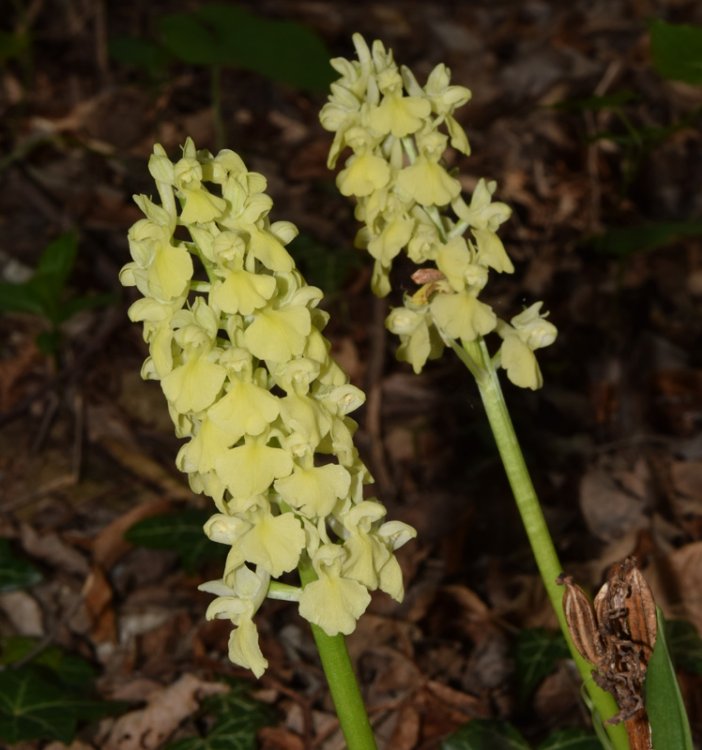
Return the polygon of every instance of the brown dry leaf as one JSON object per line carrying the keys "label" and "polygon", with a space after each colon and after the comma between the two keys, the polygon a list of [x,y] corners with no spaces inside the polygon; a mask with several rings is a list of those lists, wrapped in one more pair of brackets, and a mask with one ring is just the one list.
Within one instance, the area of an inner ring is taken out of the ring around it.
{"label": "brown dry leaf", "polygon": [[104,528],[95,538],[93,542],[93,557],[96,563],[109,570],[117,561],[132,548],[131,544],[125,540],[124,535],[127,530],[138,521],[160,514],[165,513],[171,509],[171,504],[168,500],[154,499],[142,503],[117,518]]}
{"label": "brown dry leaf", "polygon": [[13,591],[0,594],[0,609],[12,625],[16,634],[27,636],[41,636],[45,633],[44,629],[42,612],[36,600],[30,595],[23,591]]}
{"label": "brown dry leaf", "polygon": [[208,696],[227,692],[228,688],[221,683],[203,681],[191,674],[185,674],[176,683],[150,695],[147,706],[143,709],[131,712],[117,719],[101,745],[102,750],[154,750],[160,747],[177,728],[181,722],[197,710],[202,699]]}
{"label": "brown dry leaf", "polygon": [[83,587],[83,596],[85,605],[90,621],[90,633],[92,640],[96,643],[116,643],[116,629],[115,612],[112,605],[113,597],[112,589],[102,569],[98,565],[94,566]]}
{"label": "brown dry leaf", "polygon": [[679,517],[692,516],[702,516],[702,461],[677,461],[670,464],[670,475],[672,484],[675,491],[670,499],[673,506]]}
{"label": "brown dry leaf", "polygon": [[27,553],[55,568],[83,576],[88,575],[90,568],[88,563],[84,556],[73,547],[64,542],[56,533],[49,533],[39,534],[30,524],[22,524],[20,528],[22,546]]}
{"label": "brown dry leaf", "polygon": [[573,671],[571,663],[565,661],[560,663],[555,672],[547,676],[538,687],[532,702],[534,711],[545,722],[551,722],[561,716],[565,717],[570,716],[576,711],[581,702],[580,693],[580,678]]}
{"label": "brown dry leaf", "polygon": [[[416,696],[415,703],[423,717],[423,735],[427,740],[445,736],[448,732],[453,731],[473,718],[487,718],[491,716],[492,708],[487,701],[481,700],[429,679],[425,684],[423,689]],[[438,746],[438,741],[436,745],[427,744],[428,747]]]}
{"label": "brown dry leaf", "polygon": [[[41,355],[33,340],[29,337],[15,336],[18,341],[11,341],[4,344],[4,356],[0,363],[0,413],[9,412],[21,395],[20,389],[16,387],[19,381],[33,369],[41,360]],[[9,357],[7,351],[11,346],[14,350]]]}
{"label": "brown dry leaf", "polygon": [[305,750],[305,745],[302,738],[296,734],[282,727],[265,727],[258,733],[258,740],[260,744],[261,750]]}
{"label": "brown dry leaf", "polygon": [[635,529],[644,528],[648,523],[645,513],[644,503],[642,499],[622,490],[614,480],[611,473],[596,466],[591,466],[581,480],[579,497],[580,505],[584,518],[591,532],[603,541],[612,541]]}
{"label": "brown dry leaf", "polygon": [[669,562],[677,575],[677,582],[686,616],[696,627],[698,632],[702,632],[702,540],[687,545],[673,552],[669,558]]}
{"label": "brown dry leaf", "polygon": [[[411,750],[417,746],[420,735],[421,723],[419,714],[415,706],[411,704],[405,704],[391,717],[394,721],[395,728],[386,746],[395,750]],[[378,734],[382,734],[379,729]]]}

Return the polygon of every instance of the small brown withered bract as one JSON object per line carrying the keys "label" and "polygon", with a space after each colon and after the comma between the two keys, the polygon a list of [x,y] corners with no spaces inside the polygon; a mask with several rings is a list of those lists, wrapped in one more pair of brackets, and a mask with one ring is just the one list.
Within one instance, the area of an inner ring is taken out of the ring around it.
{"label": "small brown withered bract", "polygon": [[564,614],[573,643],[582,657],[594,665],[593,678],[596,684],[613,695],[621,710],[607,722],[613,724],[625,721],[632,748],[645,750],[650,747],[650,731],[644,705],[644,684],[647,666],[656,641],[657,627],[655,603],[650,588],[638,568],[635,558],[629,557],[611,568],[606,581],[591,604],[583,590],[574,583],[572,577],[561,574],[556,582],[565,586],[563,601]]}

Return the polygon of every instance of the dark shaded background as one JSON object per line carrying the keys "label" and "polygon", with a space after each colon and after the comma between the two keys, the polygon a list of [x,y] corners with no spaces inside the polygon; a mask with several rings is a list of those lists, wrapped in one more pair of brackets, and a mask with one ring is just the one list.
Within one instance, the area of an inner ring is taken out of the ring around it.
{"label": "dark shaded background", "polygon": [[[555,346],[538,353],[547,385],[535,395],[506,385],[508,401],[564,564],[584,586],[597,587],[608,565],[635,552],[665,614],[702,626],[702,317],[702,248],[699,237],[673,234],[653,248],[646,228],[629,245],[611,230],[701,220],[700,87],[663,80],[652,67],[647,24],[651,19],[701,24],[702,7],[693,0],[610,2],[284,2],[241,3],[268,18],[296,20],[318,33],[333,55],[352,56],[351,32],[381,38],[421,81],[439,61],[451,67],[453,81],[471,88],[474,99],[459,113],[474,153],[455,162],[467,192],[482,177],[498,180],[497,197],[515,210],[501,235],[517,267],[516,275],[491,281],[491,302],[504,318],[541,298],[560,332]],[[0,633],[44,636],[97,664],[99,695],[138,700],[187,674],[202,680],[240,672],[226,662],[227,625],[202,621],[207,599],[194,588],[220,565],[185,574],[175,555],[126,545],[121,532],[139,518],[187,505],[208,506],[192,495],[172,464],[178,447],[159,388],[138,379],[146,348],[125,314],[131,295],[118,287],[117,271],[128,259],[126,230],[140,215],[130,195],[153,190],[145,164],[155,141],[174,157],[187,134],[201,147],[217,148],[208,68],[176,61],[155,74],[110,56],[110,41],[120,34],[153,40],[163,14],[200,7],[196,3],[17,2],[2,23],[8,33],[28,32],[28,46],[0,66],[0,271],[7,282],[27,279],[49,241],[71,229],[78,233],[78,258],[67,289],[74,296],[111,293],[111,303],[73,315],[63,326],[57,356],[48,356],[35,345],[47,322],[27,313],[0,316],[0,492],[2,535],[41,569],[45,578],[30,590],[0,594]],[[220,74],[225,142],[268,179],[274,218],[296,222],[304,234],[293,250],[305,274],[328,293],[329,333],[339,359],[370,398],[360,417],[359,444],[392,516],[417,526],[419,539],[402,551],[408,593],[401,607],[379,597],[350,641],[381,743],[388,748],[428,748],[472,717],[508,718],[536,742],[557,727],[586,726],[575,678],[564,661],[520,704],[513,647],[522,629],[554,625],[473,385],[448,355],[417,377],[393,358],[395,343],[381,326],[388,307],[370,296],[368,263],[351,246],[357,227],[325,164],[330,138],[316,121],[324,95],[277,83],[255,72],[225,67]],[[257,618],[270,668],[257,687],[261,698],[279,710],[276,728],[264,730],[263,747],[341,747],[307,628],[289,606],[269,602]],[[698,738],[702,720],[700,677],[683,669],[680,677]],[[105,727],[82,734],[87,747],[111,747]],[[597,110],[583,99],[615,96]],[[185,713],[179,733],[193,732]],[[398,290],[410,283],[399,269]]]}

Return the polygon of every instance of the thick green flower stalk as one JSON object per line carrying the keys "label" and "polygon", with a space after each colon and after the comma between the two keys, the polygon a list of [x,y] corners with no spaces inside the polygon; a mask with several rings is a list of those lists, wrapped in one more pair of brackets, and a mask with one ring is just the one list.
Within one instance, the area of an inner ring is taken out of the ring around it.
{"label": "thick green flower stalk", "polygon": [[[143,365],[142,377],[160,381],[178,436],[186,440],[177,457],[177,466],[187,474],[193,491],[211,496],[218,510],[205,525],[205,534],[230,548],[222,578],[202,585],[201,589],[215,595],[206,616],[230,619],[234,626],[229,643],[229,659],[261,676],[266,667],[253,617],[267,596],[297,601],[301,615],[329,635],[350,634],[371,600],[369,592],[380,588],[398,601],[403,597],[402,576],[393,552],[416,534],[412,528],[398,521],[384,522],[386,510],[375,498],[365,499],[364,487],[373,481],[352,442],[356,424],[348,415],[365,400],[330,355],[330,344],[321,332],[329,316],[317,307],[323,293],[305,282],[284,246],[298,233],[290,222],[270,222],[271,199],[265,194],[266,179],[247,169],[238,154],[226,149],[215,155],[197,150],[189,138],[178,161],[172,163],[157,144],[148,164],[160,198],[160,206],[144,195],[134,197],[145,216],[128,231],[132,261],[121,270],[120,279],[125,286],[136,286],[143,296],[129,308],[130,319],[141,322],[150,354]],[[275,581],[300,566],[307,585],[298,586]]]}
{"label": "thick green flower stalk", "polygon": [[[496,231],[512,212],[506,204],[491,200],[497,184],[480,179],[469,203],[464,200],[459,181],[447,171],[441,160],[448,145],[467,155],[470,151],[467,136],[453,116],[455,109],[470,100],[470,90],[450,84],[449,70],[443,65],[436,66],[422,88],[406,66],[399,69],[380,41],[375,41],[370,49],[358,33],[353,38],[359,61],[337,58],[331,63],[341,76],[332,86],[332,92],[320,115],[323,127],[335,133],[327,164],[332,168],[345,147],[352,151],[336,180],[341,194],[357,198],[356,216],[363,224],[355,242],[374,258],[372,286],[376,294],[384,297],[390,290],[389,276],[394,258],[403,251],[420,267],[412,279],[420,286],[414,294],[405,296],[403,307],[391,311],[386,326],[401,338],[398,356],[419,373],[428,359],[440,356],[445,346],[461,345],[470,353],[472,344],[493,331],[503,340],[495,359],[515,385],[536,389],[543,381],[533,350],[552,344],[556,337],[556,328],[544,318],[538,302],[506,322],[499,319],[491,307],[479,299],[490,272],[511,273],[515,270]],[[475,368],[480,366],[480,356],[473,356]]]}

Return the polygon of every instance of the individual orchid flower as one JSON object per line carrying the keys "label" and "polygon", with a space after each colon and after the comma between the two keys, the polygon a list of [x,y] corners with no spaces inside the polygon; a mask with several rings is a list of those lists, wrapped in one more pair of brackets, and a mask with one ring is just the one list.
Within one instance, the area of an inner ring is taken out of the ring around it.
{"label": "individual orchid flower", "polygon": [[503,340],[499,355],[500,365],[506,370],[508,378],[516,385],[534,390],[542,386],[543,380],[540,368],[533,352],[537,349],[550,345],[555,341],[557,334],[555,326],[545,319],[547,315],[540,312],[542,302],[537,302],[510,320],[511,326],[501,321],[498,331]]}
{"label": "individual orchid flower", "polygon": [[368,606],[370,599],[367,587],[352,577],[345,577],[341,572],[347,553],[344,548],[334,544],[326,544],[320,547],[312,559],[312,564],[318,577],[316,581],[311,582],[303,589],[300,599],[300,614],[306,619],[319,626],[329,635],[343,634],[347,635],[354,631],[356,621]]}

